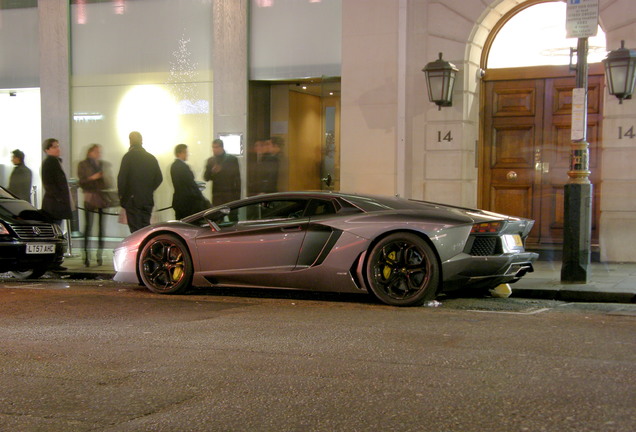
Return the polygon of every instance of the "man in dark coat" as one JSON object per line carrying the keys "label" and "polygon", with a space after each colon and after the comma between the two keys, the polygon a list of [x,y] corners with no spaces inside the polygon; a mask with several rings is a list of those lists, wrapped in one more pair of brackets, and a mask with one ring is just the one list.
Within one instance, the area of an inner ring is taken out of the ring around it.
{"label": "man in dark coat", "polygon": [[32,172],[24,163],[24,154],[21,150],[17,149],[12,152],[12,162],[15,166],[10,176],[8,189],[19,198],[28,202],[31,202],[30,196],[31,194],[32,180]]}
{"label": "man in dark coat", "polygon": [[223,141],[219,139],[215,139],[212,144],[212,148],[214,156],[208,159],[205,167],[204,176],[204,181],[213,181],[212,190],[212,203],[214,206],[221,205],[228,202],[240,199],[241,193],[241,181],[238,160],[235,156],[225,153]]}
{"label": "man in dark coat", "polygon": [[175,148],[175,154],[176,158],[171,167],[170,171],[174,189],[172,204],[177,220],[193,214],[210,207],[210,203],[202,194],[195,181],[193,172],[186,163],[188,152],[186,144],[178,144]]}
{"label": "man in dark coat", "polygon": [[260,193],[272,193],[278,191],[279,170],[280,164],[280,155],[282,143],[282,139],[279,137],[272,137],[264,143],[264,152],[261,158],[260,165],[260,172],[259,179]]}
{"label": "man in dark coat", "polygon": [[61,226],[64,219],[71,219],[72,215],[71,198],[67,178],[63,170],[60,157],[61,151],[59,141],[54,138],[48,138],[43,143],[43,150],[47,155],[42,164],[41,174],[44,191],[42,203],[42,210],[46,212],[57,224]]}
{"label": "man in dark coat", "polygon": [[157,159],[143,148],[142,137],[139,132],[134,131],[129,134],[130,146],[129,150],[122,159],[117,181],[120,203],[126,212],[127,222],[131,233],[149,225],[154,201],[153,193],[162,182],[163,178]]}

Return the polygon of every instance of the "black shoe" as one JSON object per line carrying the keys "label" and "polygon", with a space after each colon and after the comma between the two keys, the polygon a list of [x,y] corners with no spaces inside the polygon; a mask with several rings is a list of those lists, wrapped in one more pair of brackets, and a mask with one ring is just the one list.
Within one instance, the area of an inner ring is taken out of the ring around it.
{"label": "black shoe", "polygon": [[63,271],[67,270],[67,267],[66,267],[59,265],[50,269],[53,271]]}

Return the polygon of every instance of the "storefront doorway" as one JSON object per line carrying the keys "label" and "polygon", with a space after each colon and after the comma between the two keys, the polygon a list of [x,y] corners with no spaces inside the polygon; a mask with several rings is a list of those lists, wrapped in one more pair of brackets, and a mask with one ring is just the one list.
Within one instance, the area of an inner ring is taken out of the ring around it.
{"label": "storefront doorway", "polygon": [[[567,172],[569,168],[572,89],[576,81],[566,65],[519,69],[498,69],[491,72],[484,79],[485,103],[483,123],[483,140],[480,175],[480,194],[484,206],[493,211],[535,219],[536,223],[528,239],[529,246],[549,247],[562,244],[563,230],[563,202],[564,186],[568,179]],[[600,193],[600,152],[603,86],[603,76],[598,64],[594,65],[589,78],[588,93],[588,141],[590,145],[590,181],[594,184],[592,242],[598,244],[599,197]]]}
{"label": "storefront doorway", "polygon": [[[486,42],[481,61],[483,71],[480,125],[478,200],[481,207],[497,212],[535,219],[535,225],[528,239],[528,248],[560,250],[563,240],[564,186],[568,181],[571,135],[571,114],[572,90],[575,84],[575,72],[567,65],[572,61],[570,47],[576,44],[576,39],[565,39],[565,3],[538,1],[527,1],[514,8],[498,22]],[[605,55],[605,37],[599,26],[597,37],[590,39],[588,93],[588,140],[590,147],[590,181],[594,184],[592,243],[597,246],[600,211],[601,150],[604,84],[603,68],[599,62]]]}
{"label": "storefront doorway", "polygon": [[279,173],[276,190],[280,191],[301,190],[339,190],[340,184],[340,78],[322,78],[287,82],[250,82],[248,157],[248,195],[260,193],[258,186],[264,152],[263,147],[271,136],[278,138],[282,144],[277,156]]}

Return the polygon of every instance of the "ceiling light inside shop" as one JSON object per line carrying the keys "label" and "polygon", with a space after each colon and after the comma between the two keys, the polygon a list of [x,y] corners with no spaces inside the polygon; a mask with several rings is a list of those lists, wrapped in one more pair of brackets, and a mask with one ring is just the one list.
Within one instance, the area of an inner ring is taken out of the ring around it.
{"label": "ceiling light inside shop", "polygon": [[132,131],[137,131],[142,134],[144,146],[147,150],[157,156],[166,153],[171,153],[177,138],[180,112],[178,102],[171,96],[170,92],[159,86],[153,85],[142,85],[134,87],[124,95],[119,105],[117,116],[117,131],[121,144],[127,148],[129,143],[128,135]]}

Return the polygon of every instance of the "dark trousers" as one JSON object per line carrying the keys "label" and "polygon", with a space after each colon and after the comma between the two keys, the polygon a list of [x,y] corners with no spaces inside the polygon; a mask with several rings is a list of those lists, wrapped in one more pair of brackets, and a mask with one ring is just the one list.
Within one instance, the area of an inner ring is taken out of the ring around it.
{"label": "dark trousers", "polygon": [[95,215],[97,215],[98,239],[98,249],[97,256],[100,257],[102,252],[104,243],[103,238],[103,209],[99,208],[92,211],[88,210],[84,210],[85,216],[84,241],[84,249],[87,258],[88,256],[88,239],[92,230],[92,223]]}
{"label": "dark trousers", "polygon": [[152,210],[152,206],[145,206],[140,208],[130,207],[125,209],[126,211],[127,222],[131,233],[132,233],[151,224],[150,222]]}

